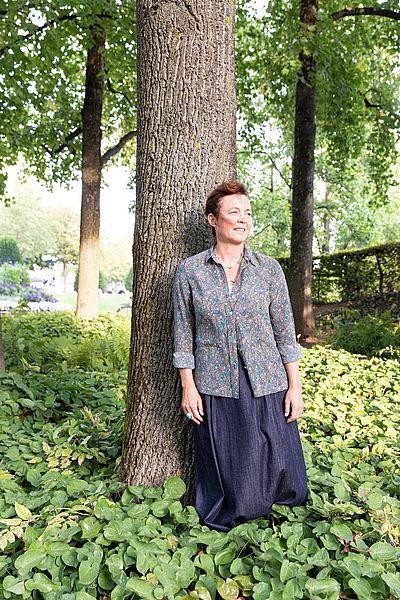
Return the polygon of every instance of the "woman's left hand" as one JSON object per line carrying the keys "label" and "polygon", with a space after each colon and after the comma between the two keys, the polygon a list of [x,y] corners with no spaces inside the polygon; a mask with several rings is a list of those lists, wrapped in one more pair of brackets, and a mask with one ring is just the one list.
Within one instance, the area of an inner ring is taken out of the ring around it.
{"label": "woman's left hand", "polygon": [[303,413],[304,407],[304,401],[303,403],[301,388],[291,388],[289,387],[285,395],[284,403],[285,407],[285,411],[284,413],[286,418],[290,414],[289,418],[286,419],[287,423],[289,423],[295,420]]}

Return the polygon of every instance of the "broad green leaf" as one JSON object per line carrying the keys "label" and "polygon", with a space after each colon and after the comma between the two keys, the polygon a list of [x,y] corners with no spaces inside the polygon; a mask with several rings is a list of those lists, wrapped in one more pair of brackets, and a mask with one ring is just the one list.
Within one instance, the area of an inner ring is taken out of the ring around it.
{"label": "broad green leaf", "polygon": [[27,572],[31,570],[35,567],[39,565],[46,556],[46,554],[43,548],[31,548],[22,554],[18,556],[15,562],[15,567],[18,571]]}
{"label": "broad green leaf", "polygon": [[28,508],[21,504],[16,501],[14,505],[16,513],[19,517],[25,521],[28,521],[32,519],[32,514],[30,510]]}
{"label": "broad green leaf", "polygon": [[312,595],[329,594],[329,595],[336,594],[340,594],[340,585],[338,581],[332,578],[318,579],[313,579],[311,578],[306,581],[305,586],[306,590]]}
{"label": "broad green leaf", "polygon": [[383,573],[381,577],[385,582],[388,586],[393,594],[397,597],[400,598],[400,574],[398,573]]}
{"label": "broad green leaf", "polygon": [[353,534],[350,528],[344,523],[336,523],[330,527],[330,532],[338,537],[343,539],[346,541],[352,541],[353,537]]}
{"label": "broad green leaf", "polygon": [[400,556],[400,551],[394,547],[387,543],[383,542],[375,542],[370,548],[370,553],[373,558],[377,560],[384,561],[390,561],[395,559]]}
{"label": "broad green leaf", "polygon": [[383,501],[383,496],[380,492],[375,492],[370,494],[367,501],[368,503],[369,508],[373,510],[377,510],[381,509]]}
{"label": "broad green leaf", "polygon": [[81,585],[88,586],[92,584],[97,578],[99,573],[100,568],[100,564],[92,559],[84,561],[79,565],[79,582]]}
{"label": "broad green leaf", "polygon": [[370,584],[366,578],[349,578],[348,584],[355,592],[360,600],[369,600],[372,596],[372,592]]}
{"label": "broad green leaf", "polygon": [[94,517],[88,517],[83,519],[80,523],[82,530],[82,538],[89,539],[97,537],[102,529],[103,525],[99,520]]}
{"label": "broad green leaf", "polygon": [[216,565],[222,565],[231,564],[234,559],[235,555],[234,551],[228,548],[221,551],[222,552],[217,552],[217,553],[214,558],[214,561]]}
{"label": "broad green leaf", "polygon": [[82,590],[77,592],[76,593],[76,600],[94,600],[93,596],[87,593],[86,591]]}
{"label": "broad green leaf", "polygon": [[32,590],[36,589],[42,593],[45,594],[49,593],[58,589],[59,585],[56,584],[49,579],[44,573],[36,573],[35,572],[28,588],[28,581],[27,584],[27,589]]}
{"label": "broad green leaf", "polygon": [[226,581],[219,580],[217,584],[217,590],[220,596],[225,600],[235,600],[239,595],[240,591],[239,587],[235,581],[231,578],[227,578]]}
{"label": "broad green leaf", "polygon": [[349,500],[350,496],[349,492],[343,484],[343,483],[339,482],[334,485],[334,492],[336,497],[341,500],[345,501]]}
{"label": "broad green leaf", "polygon": [[126,583],[126,590],[134,593],[141,598],[146,599],[153,600],[154,597],[153,594],[154,585],[147,581],[136,577],[129,577]]}
{"label": "broad green leaf", "polygon": [[232,562],[230,566],[230,572],[234,575],[246,574],[250,571],[250,567],[240,558],[235,558]]}
{"label": "broad green leaf", "polygon": [[172,476],[167,479],[164,483],[165,496],[171,498],[180,498],[185,493],[186,489],[186,485],[183,479],[177,476]]}
{"label": "broad green leaf", "polygon": [[269,595],[271,591],[271,587],[268,583],[264,582],[258,582],[253,588],[252,595],[254,600],[266,600],[266,598],[269,598]]}
{"label": "broad green leaf", "polygon": [[11,575],[7,575],[2,582],[2,586],[4,590],[13,594],[18,595],[22,595],[25,590],[24,582],[19,580]]}

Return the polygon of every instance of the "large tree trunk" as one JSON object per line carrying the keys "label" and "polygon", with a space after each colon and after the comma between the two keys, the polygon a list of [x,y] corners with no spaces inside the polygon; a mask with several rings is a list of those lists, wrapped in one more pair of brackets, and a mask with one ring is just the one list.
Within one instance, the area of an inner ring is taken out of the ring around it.
{"label": "large tree trunk", "polygon": [[93,35],[94,42],[87,55],[85,91],[85,96],[82,114],[82,188],[79,265],[77,304],[76,315],[82,319],[90,319],[97,318],[98,314],[99,253],[100,241],[100,197],[102,164],[101,151],[101,126],[104,84],[104,66],[105,32],[97,30]]}
{"label": "large tree trunk", "polygon": [[[301,341],[312,335],[315,325],[313,313],[311,290],[312,268],[313,236],[314,232],[313,221],[314,161],[314,155],[316,124],[315,116],[316,108],[315,72],[315,62],[313,57],[302,52],[299,56],[302,63],[301,76],[298,81],[296,91],[294,153],[292,173],[293,190],[292,203],[291,253],[290,258],[288,284],[291,298],[296,329],[296,333],[301,333]],[[318,5],[316,0],[302,0],[300,19],[302,23],[313,25],[316,21]]]}
{"label": "large tree trunk", "polygon": [[192,503],[194,498],[192,428],[198,426],[186,419],[180,407],[182,394],[178,370],[172,366],[172,279],[179,260],[203,250],[213,242],[203,211],[207,193],[224,178],[236,178],[235,72],[234,59],[235,4],[229,0],[199,1],[189,3],[154,3],[150,0],[137,0],[138,84],[137,204],[133,245],[133,295],[131,343],[125,437],[123,451],[122,477],[131,484],[151,486],[161,485],[166,478],[179,473],[187,483],[187,492],[182,501]]}

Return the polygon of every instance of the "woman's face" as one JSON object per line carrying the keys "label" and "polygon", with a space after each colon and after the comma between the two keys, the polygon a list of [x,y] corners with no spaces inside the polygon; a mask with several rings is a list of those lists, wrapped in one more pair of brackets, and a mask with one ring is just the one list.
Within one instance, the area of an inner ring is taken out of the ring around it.
{"label": "woman's face", "polygon": [[229,242],[238,244],[244,242],[248,236],[251,228],[252,220],[251,222],[252,215],[250,203],[248,197],[242,194],[235,194],[222,197],[220,201],[220,210],[218,219],[211,212],[208,216],[208,222],[214,226],[217,240],[225,243]]}

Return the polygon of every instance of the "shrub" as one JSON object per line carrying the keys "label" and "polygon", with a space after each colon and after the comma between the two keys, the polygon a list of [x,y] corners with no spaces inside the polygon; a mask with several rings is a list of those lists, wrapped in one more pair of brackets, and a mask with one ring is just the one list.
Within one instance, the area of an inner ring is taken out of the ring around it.
{"label": "shrub", "polygon": [[344,312],[333,320],[336,331],[332,338],[332,346],[335,348],[342,348],[350,352],[355,353],[364,354],[368,356],[380,356],[385,357],[400,358],[400,323],[393,321],[390,311],[385,309],[381,315],[365,315],[360,317],[357,310],[343,311]]}
{"label": "shrub", "polygon": [[30,282],[29,276],[26,265],[20,264],[4,263],[0,265],[0,295],[18,295],[24,288],[24,286],[29,286]]}
{"label": "shrub", "polygon": [[73,368],[79,370],[112,372],[126,370],[128,362],[130,331],[129,319],[123,315],[109,314],[100,315],[97,321],[82,321],[69,311],[53,314],[46,313],[40,314],[26,313],[22,315],[3,315],[3,336],[7,351],[5,357],[7,369],[20,369],[23,364],[27,364],[44,372],[49,372],[53,370]]}
{"label": "shrub", "polygon": [[22,263],[23,259],[17,243],[15,239],[11,237],[4,237],[0,239],[0,264],[8,262],[13,264],[16,263]]}

